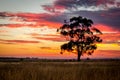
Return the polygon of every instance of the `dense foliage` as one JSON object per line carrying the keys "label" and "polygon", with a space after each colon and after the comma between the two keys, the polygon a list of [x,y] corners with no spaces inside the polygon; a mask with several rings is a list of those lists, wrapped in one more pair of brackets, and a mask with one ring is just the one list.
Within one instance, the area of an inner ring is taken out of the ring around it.
{"label": "dense foliage", "polygon": [[63,25],[58,29],[57,28],[58,33],[59,31],[61,35],[66,36],[69,40],[69,42],[62,45],[61,48],[61,54],[66,50],[70,52],[76,52],[78,55],[78,60],[80,60],[80,56],[84,54],[84,53],[88,53],[86,54],[91,55],[94,51],[95,50],[97,49],[96,42],[102,42],[102,40],[98,35],[98,34],[102,34],[102,32],[96,28],[91,26],[93,25],[93,21],[90,19],[88,19],[80,16],[78,17],[74,17],[70,18],[70,20],[68,22],[65,20]]}

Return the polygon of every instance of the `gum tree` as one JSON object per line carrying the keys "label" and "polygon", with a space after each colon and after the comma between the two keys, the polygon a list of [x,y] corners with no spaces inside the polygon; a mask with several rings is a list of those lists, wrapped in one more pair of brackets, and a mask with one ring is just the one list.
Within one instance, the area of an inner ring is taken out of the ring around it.
{"label": "gum tree", "polygon": [[77,60],[80,61],[81,55],[86,54],[91,55],[94,51],[95,50],[97,49],[96,43],[98,43],[102,42],[102,40],[99,36],[99,34],[102,34],[102,32],[96,28],[91,26],[93,25],[93,21],[90,19],[85,18],[80,16],[76,17],[69,18],[71,19],[68,21],[64,20],[64,24],[58,29],[57,28],[57,32],[61,32],[59,33],[64,36],[68,39],[68,42],[62,45],[61,46],[61,53],[62,55],[64,51],[67,51],[72,53],[73,52],[77,53]]}

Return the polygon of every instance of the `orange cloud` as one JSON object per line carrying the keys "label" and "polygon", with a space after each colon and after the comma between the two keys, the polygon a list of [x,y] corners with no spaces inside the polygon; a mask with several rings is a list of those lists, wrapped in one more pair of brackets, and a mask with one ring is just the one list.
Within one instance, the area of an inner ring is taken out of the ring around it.
{"label": "orange cloud", "polygon": [[111,41],[115,42],[120,40],[120,33],[107,33],[105,34],[104,34],[100,37],[105,41]]}
{"label": "orange cloud", "polygon": [[4,30],[0,30],[0,33],[5,33],[9,31]]}
{"label": "orange cloud", "polygon": [[89,57],[93,58],[120,58],[120,51],[118,50],[96,50],[92,56]]}
{"label": "orange cloud", "polygon": [[49,47],[40,47],[40,49],[48,49],[49,50],[53,48]]}
{"label": "orange cloud", "polygon": [[39,41],[34,41],[22,40],[6,40],[0,39],[0,43],[10,43],[8,44],[12,43],[10,44],[19,43],[39,43]]}
{"label": "orange cloud", "polygon": [[43,37],[32,37],[39,40],[43,40],[52,41],[63,42],[67,40],[65,38],[57,37],[47,37],[49,38]]}
{"label": "orange cloud", "polygon": [[29,35],[33,38],[38,40],[42,40],[51,41],[62,42],[67,41],[66,38],[60,35],[56,34],[40,34],[36,33],[32,33],[30,34],[26,34]]}

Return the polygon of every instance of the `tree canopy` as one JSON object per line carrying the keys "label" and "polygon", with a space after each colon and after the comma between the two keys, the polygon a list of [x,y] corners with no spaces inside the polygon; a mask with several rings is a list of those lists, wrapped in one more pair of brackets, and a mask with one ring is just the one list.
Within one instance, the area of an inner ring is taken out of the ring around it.
{"label": "tree canopy", "polygon": [[66,36],[69,40],[70,41],[62,45],[61,46],[61,54],[65,51],[72,52],[76,52],[78,55],[78,61],[80,60],[80,56],[86,53],[86,54],[91,55],[94,51],[95,50],[97,49],[96,43],[98,43],[102,42],[102,40],[99,36],[98,34],[102,34],[102,32],[98,29],[92,26],[93,25],[93,21],[90,19],[85,18],[80,16],[76,17],[69,18],[71,19],[69,21],[65,20],[64,19],[64,23],[58,30],[57,28],[57,32],[60,32],[61,35]]}

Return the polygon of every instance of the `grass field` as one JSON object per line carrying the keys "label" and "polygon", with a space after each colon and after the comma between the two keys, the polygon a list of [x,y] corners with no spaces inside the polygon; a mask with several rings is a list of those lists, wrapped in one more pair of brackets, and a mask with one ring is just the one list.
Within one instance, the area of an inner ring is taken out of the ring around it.
{"label": "grass field", "polygon": [[83,61],[79,62],[0,62],[0,80],[120,80],[120,61],[96,61],[98,62],[92,61]]}

